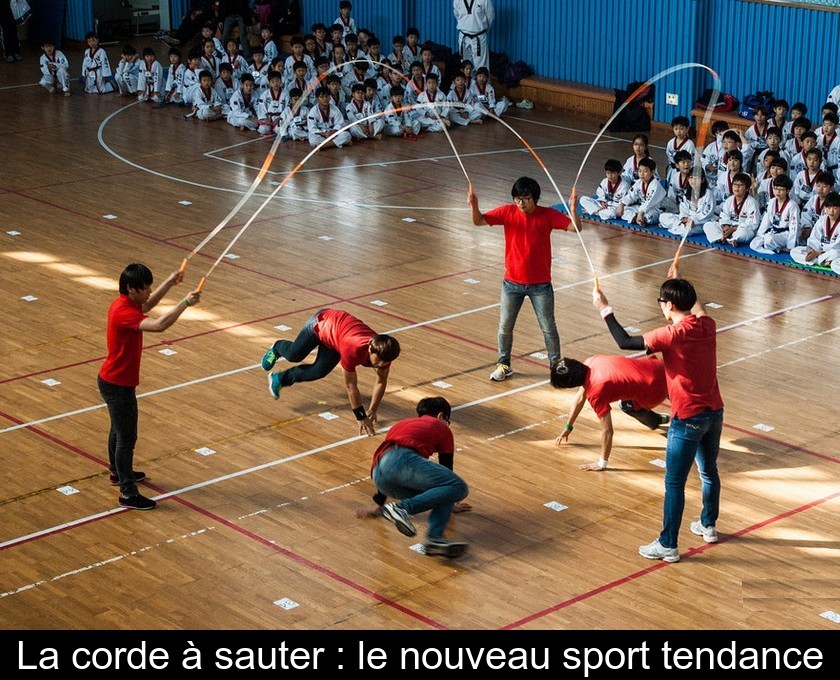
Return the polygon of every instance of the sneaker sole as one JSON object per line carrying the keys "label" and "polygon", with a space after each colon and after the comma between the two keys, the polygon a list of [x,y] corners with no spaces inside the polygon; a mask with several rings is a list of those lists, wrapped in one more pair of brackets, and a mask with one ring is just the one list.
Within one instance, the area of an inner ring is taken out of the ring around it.
{"label": "sneaker sole", "polygon": [[400,518],[393,515],[383,507],[382,512],[383,517],[394,524],[400,533],[408,537],[415,536],[417,532],[413,525],[408,524]]}
{"label": "sneaker sole", "polygon": [[458,544],[454,545],[451,545],[444,548],[426,548],[426,555],[433,556],[441,556],[452,559],[462,556],[467,552],[468,546],[465,544]]}
{"label": "sneaker sole", "polygon": [[639,554],[647,559],[656,560],[661,560],[665,562],[671,563],[675,563],[680,561],[680,555],[670,556],[650,555],[643,553],[640,549]]}
{"label": "sneaker sole", "polygon": [[126,509],[136,510],[141,511],[147,511],[152,510],[156,508],[156,504],[152,506],[148,507],[137,507],[128,505],[124,505],[120,503],[119,507]]}
{"label": "sneaker sole", "polygon": [[[111,486],[118,487],[119,485],[119,481],[117,480],[110,480],[109,478],[109,482]],[[135,483],[144,481],[146,479],[146,475],[142,476],[144,477],[139,478],[135,478],[134,481]]]}
{"label": "sneaker sole", "polygon": [[273,374],[269,374],[268,377],[268,386],[269,392],[271,395],[275,400],[279,400],[279,390],[277,394],[276,395],[273,389],[272,378]]}
{"label": "sneaker sole", "polygon": [[715,543],[719,542],[719,537],[716,535],[712,537],[708,537],[701,531],[696,531],[693,529],[691,529],[691,533],[698,536],[702,536],[706,543]]}

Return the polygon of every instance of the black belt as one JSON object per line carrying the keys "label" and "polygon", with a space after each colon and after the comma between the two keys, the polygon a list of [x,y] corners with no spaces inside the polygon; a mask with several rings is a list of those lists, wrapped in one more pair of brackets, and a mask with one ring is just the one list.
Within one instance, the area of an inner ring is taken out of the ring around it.
{"label": "black belt", "polygon": [[463,32],[462,33],[465,37],[474,38],[478,37],[487,33],[489,29],[487,29],[475,34],[471,34]]}

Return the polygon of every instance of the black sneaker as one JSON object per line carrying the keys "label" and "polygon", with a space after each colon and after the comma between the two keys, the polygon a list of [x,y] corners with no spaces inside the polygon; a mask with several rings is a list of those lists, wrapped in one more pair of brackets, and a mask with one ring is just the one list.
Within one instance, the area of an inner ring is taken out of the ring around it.
{"label": "black sneaker", "polygon": [[455,558],[464,554],[467,550],[468,544],[464,542],[454,541],[442,538],[429,539],[424,546],[426,555],[432,556],[439,555],[449,558]]}
{"label": "black sneaker", "polygon": [[155,508],[157,504],[154,500],[145,497],[139,494],[135,494],[128,497],[119,496],[119,505],[124,508],[139,510],[151,510]]}
{"label": "black sneaker", "polygon": [[[133,481],[138,482],[143,481],[146,477],[145,472],[139,471],[133,471]],[[117,473],[112,472],[109,476],[109,481],[112,486],[119,486],[119,478]]]}

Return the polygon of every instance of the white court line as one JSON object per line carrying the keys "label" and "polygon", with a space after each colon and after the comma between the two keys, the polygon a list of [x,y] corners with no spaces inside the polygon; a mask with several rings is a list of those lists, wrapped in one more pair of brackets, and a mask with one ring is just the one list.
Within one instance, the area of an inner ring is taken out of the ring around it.
{"label": "white court line", "polygon": [[[309,450],[214,478],[156,496],[153,500],[161,500],[236,478],[251,473],[267,469],[367,438],[367,435],[357,435]],[[0,543],[0,549],[24,542],[113,514],[124,511],[124,508],[115,508],[110,510],[74,520]],[[499,393],[493,394],[453,407],[452,411],[457,411],[546,385],[550,382],[547,378],[536,382]],[[804,305],[829,299],[834,296],[824,296],[797,305],[774,311],[717,329],[717,333],[754,323],[757,318],[768,318]],[[377,429],[377,434],[386,433],[391,427]],[[629,356],[638,356],[645,353],[640,352]]]}
{"label": "white court line", "polygon": [[[103,120],[97,131],[97,138],[100,145],[105,151],[121,162],[141,171],[161,178],[199,188],[235,194],[245,194],[249,190],[228,188],[205,184],[188,180],[156,171],[129,160],[110,147],[105,141],[103,135],[105,128],[112,118],[140,102],[134,102],[114,111]],[[436,206],[394,205],[351,203],[342,201],[341,204],[360,208],[377,209],[394,209],[420,211],[433,211],[466,212],[471,208]],[[290,201],[323,205],[336,205],[337,201],[306,198],[296,196],[289,192],[284,192],[283,198]],[[570,128],[562,128],[571,130],[594,137],[596,133]],[[268,198],[271,194],[255,192],[251,195],[261,198]]]}
{"label": "white court line", "polygon": [[[586,134],[594,137],[598,133],[594,133],[556,124],[522,118],[515,116],[508,116],[508,119],[529,123],[536,125],[548,127]],[[601,140],[628,142],[631,140],[606,135],[603,135]],[[649,144],[650,148],[665,149],[667,147]]]}
{"label": "white court line", "polygon": [[[360,168],[388,166],[404,164],[427,163],[433,160],[449,160],[457,157],[453,154],[399,160],[395,161],[387,161],[348,165],[333,166],[300,170],[297,174],[305,174],[339,170],[354,170]],[[489,155],[516,153],[528,153],[527,149],[523,147],[517,148],[459,154],[461,158],[475,157]],[[255,166],[235,160],[215,155],[216,151],[211,151],[203,154],[204,156],[240,167],[257,171],[260,170],[261,166]],[[583,142],[551,145],[532,147],[536,150],[547,150],[589,145],[589,141]],[[266,174],[279,175],[285,175],[290,170],[283,170],[273,171],[269,170]]]}
{"label": "white court line", "polygon": [[39,84],[41,83],[38,82],[34,83],[21,85],[7,86],[0,87],[0,90],[18,89],[20,88],[31,87],[41,85]]}
{"label": "white court line", "polygon": [[840,326],[836,326],[827,330],[772,347],[749,355],[744,356],[734,360],[718,365],[718,368],[726,367],[751,359],[804,342],[810,341],[833,332],[840,330]]}
{"label": "white court line", "polygon": [[[260,364],[255,364],[204,377],[137,395],[137,399],[143,398],[190,386],[204,382],[237,374],[260,366]],[[30,427],[100,409],[105,407],[104,402],[95,405],[56,415],[0,429],[0,435],[23,428]],[[392,334],[437,323],[491,309],[500,306],[500,301],[492,304],[467,310],[394,329],[386,332]],[[672,257],[647,264],[601,276],[602,280],[671,262]],[[555,291],[568,289],[590,283],[592,279],[584,279],[554,288]],[[707,249],[700,252],[684,254],[683,259],[715,251],[715,249]]]}

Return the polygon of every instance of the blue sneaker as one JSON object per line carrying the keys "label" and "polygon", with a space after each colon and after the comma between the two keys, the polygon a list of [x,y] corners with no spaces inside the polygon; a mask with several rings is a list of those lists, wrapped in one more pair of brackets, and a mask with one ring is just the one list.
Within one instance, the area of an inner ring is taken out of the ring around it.
{"label": "blue sneaker", "polygon": [[280,383],[280,373],[272,373],[268,375],[268,384],[269,390],[274,399],[279,399],[280,393],[282,386]]}
{"label": "blue sneaker", "polygon": [[269,371],[273,368],[277,361],[279,357],[274,351],[273,345],[264,355],[261,361],[261,366],[264,371]]}

